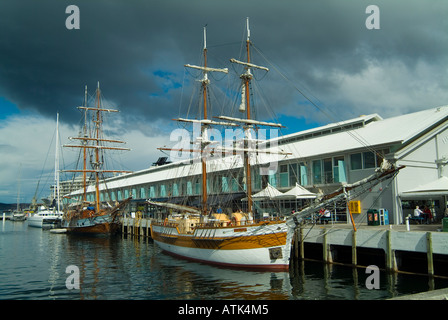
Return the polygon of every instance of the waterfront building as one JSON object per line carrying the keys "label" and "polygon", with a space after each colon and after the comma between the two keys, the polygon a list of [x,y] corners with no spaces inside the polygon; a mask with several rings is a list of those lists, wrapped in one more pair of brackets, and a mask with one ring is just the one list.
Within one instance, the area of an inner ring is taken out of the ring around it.
{"label": "waterfront building", "polygon": [[[367,210],[383,208],[387,210],[389,223],[401,224],[417,203],[429,206],[437,220],[445,213],[448,186],[444,177],[448,175],[444,167],[448,162],[448,105],[385,119],[377,114],[365,115],[352,119],[298,132],[267,140],[267,144],[288,153],[287,155],[278,155],[274,164],[271,158],[261,154],[254,156],[252,191],[257,193],[269,185],[281,192],[286,192],[298,184],[313,193],[328,193],[344,184],[352,183],[370,175],[381,163],[383,157],[405,167],[394,180],[384,182],[363,194],[355,203],[359,210],[353,212],[355,223],[366,222]],[[100,201],[119,201],[133,196],[135,206],[130,210],[156,213],[145,203],[146,198],[161,202],[167,200],[192,206],[200,204],[201,190],[201,163],[189,158],[157,165],[139,171],[110,178],[107,191],[103,188]],[[208,203],[215,211],[221,206],[220,210],[229,211],[244,207],[245,178],[241,157],[236,154],[207,162],[209,196]],[[299,208],[313,199],[279,200],[258,199],[256,209],[261,216],[264,211],[273,214],[287,214]],[[333,210],[332,221],[349,222],[347,205],[343,204]],[[80,195],[81,190],[71,194],[73,199]],[[87,197],[93,202],[93,194]],[[89,192],[94,190],[89,186]]]}

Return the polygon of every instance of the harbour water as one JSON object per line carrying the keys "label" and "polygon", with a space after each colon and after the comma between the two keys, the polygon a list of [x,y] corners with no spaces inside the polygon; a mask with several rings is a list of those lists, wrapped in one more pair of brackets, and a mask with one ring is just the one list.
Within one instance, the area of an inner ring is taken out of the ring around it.
{"label": "harbour water", "polygon": [[[299,263],[289,272],[267,272],[245,271],[220,268],[182,260],[162,253],[156,245],[149,239],[124,238],[120,236],[108,237],[93,237],[53,234],[46,230],[28,227],[26,222],[0,221],[0,300],[205,300],[331,300],[335,299],[348,300],[380,300],[413,293],[448,287],[448,280],[439,278],[431,280],[426,276],[402,274],[390,275],[380,272],[380,289],[368,289],[365,284],[368,276],[363,268],[354,268],[308,261]],[[71,266],[75,266],[79,271],[79,289],[69,289],[66,283],[72,274],[66,270]]]}

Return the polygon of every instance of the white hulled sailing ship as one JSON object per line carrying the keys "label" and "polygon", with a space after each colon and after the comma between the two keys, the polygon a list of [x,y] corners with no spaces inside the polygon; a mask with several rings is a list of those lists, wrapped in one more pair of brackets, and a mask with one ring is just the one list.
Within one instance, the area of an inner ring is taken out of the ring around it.
{"label": "white hulled sailing ship", "polygon": [[[106,187],[105,193],[107,193],[107,187],[105,181],[105,174],[112,173],[122,173],[130,171],[118,170],[108,170],[104,169],[104,150],[130,150],[127,148],[118,147],[106,145],[109,144],[120,144],[124,141],[105,139],[103,136],[103,113],[119,112],[116,110],[102,107],[101,91],[98,83],[96,93],[95,106],[91,107],[87,106],[87,87],[86,89],[84,106],[78,107],[79,109],[84,111],[84,126],[80,137],[71,137],[70,140],[74,140],[81,141],[81,144],[73,145],[66,145],[63,147],[74,147],[80,149],[83,161],[83,168],[74,170],[66,170],[67,172],[82,173],[83,181],[83,189],[82,198],[69,205],[63,217],[62,226],[70,233],[105,234],[113,234],[119,229],[120,222],[118,217],[125,205],[129,202],[130,198],[124,200],[120,202],[114,201],[110,199],[101,199],[100,192],[100,184]],[[89,201],[87,196],[88,190],[87,181],[93,181],[94,195],[93,201]],[[93,113],[93,129],[89,130],[87,126],[89,112]],[[86,161],[89,157],[89,150],[93,150],[93,154],[90,154],[90,169]],[[88,179],[87,174],[92,174],[94,179]]]}
{"label": "white hulled sailing ship", "polygon": [[[152,238],[165,252],[192,260],[231,267],[277,270],[288,270],[289,264],[292,238],[296,227],[305,218],[331,203],[356,196],[359,188],[364,185],[372,186],[386,179],[392,178],[399,170],[390,165],[385,165],[373,175],[358,183],[347,185],[329,195],[323,197],[303,210],[295,213],[288,218],[266,219],[259,221],[254,221],[254,208],[252,194],[251,157],[255,156],[261,151],[258,147],[254,149],[253,138],[250,133],[258,126],[282,127],[278,123],[263,122],[251,119],[250,82],[253,77],[250,69],[260,69],[268,72],[268,68],[256,65],[251,62],[249,20],[247,19],[246,62],[230,59],[232,63],[244,66],[245,71],[240,77],[242,81],[242,101],[239,110],[247,115],[244,119],[225,116],[218,116],[219,121],[207,119],[207,89],[209,82],[208,73],[213,72],[228,73],[227,69],[209,68],[207,64],[206,29],[204,27],[204,66],[185,65],[187,67],[197,69],[204,73],[201,82],[203,98],[203,119],[176,119],[183,122],[201,123],[201,134],[197,141],[200,146],[196,149],[182,149],[158,148],[162,150],[186,151],[199,153],[202,169],[202,192],[200,208],[189,207],[175,203],[163,202],[149,200],[148,203],[154,206],[164,207],[171,212],[166,218],[152,223],[151,230]],[[237,153],[243,158],[247,199],[247,212],[234,212],[229,214],[208,212],[207,191],[207,174],[206,165],[208,146],[213,143],[208,137],[208,131],[211,125],[242,126],[244,131],[243,142],[239,150],[214,150],[213,152],[225,152],[228,156]],[[281,150],[264,150],[260,152],[283,154]]]}

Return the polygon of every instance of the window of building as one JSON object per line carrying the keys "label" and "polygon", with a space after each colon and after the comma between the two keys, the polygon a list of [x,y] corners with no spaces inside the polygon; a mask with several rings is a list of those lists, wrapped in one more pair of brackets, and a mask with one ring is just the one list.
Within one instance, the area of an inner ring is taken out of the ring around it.
{"label": "window of building", "polygon": [[193,190],[192,183],[191,181],[187,181],[187,185],[186,190],[187,195],[191,195],[193,194]]}
{"label": "window of building", "polygon": [[365,169],[374,168],[376,167],[375,162],[375,154],[372,152],[364,152],[363,155],[363,168]]}
{"label": "window of building", "polygon": [[160,197],[165,197],[167,196],[166,189],[165,185],[163,184],[161,184],[160,187],[160,191],[159,193]]}
{"label": "window of building", "polygon": [[334,182],[347,182],[345,166],[345,161],[343,156],[338,156],[340,157],[334,157],[333,160],[333,172]]}
{"label": "window of building", "polygon": [[227,192],[231,191],[229,189],[228,181],[228,177],[224,176],[222,178],[222,192]]}
{"label": "window of building", "polygon": [[[322,183],[327,184],[333,183],[346,182],[345,163],[343,156],[337,156],[339,157],[327,158],[320,160],[313,160],[312,164],[313,184],[320,184]],[[300,164],[301,181],[301,185],[307,185],[306,167]]]}
{"label": "window of building", "polygon": [[332,160],[331,158],[327,158],[322,160],[323,169],[323,173],[324,183],[333,183],[334,181],[333,177]]}
{"label": "window of building", "polygon": [[295,186],[298,181],[299,183],[300,177],[300,166],[296,163],[292,164],[289,164],[288,168],[289,170],[289,186]]}
{"label": "window of building", "polygon": [[178,185],[179,184],[175,183],[173,185],[173,196],[179,196],[179,190]]}
{"label": "window of building", "polygon": [[313,160],[312,162],[313,178],[313,182],[314,184],[318,184],[322,183],[322,171],[321,160]]}
{"label": "window of building", "polygon": [[156,194],[156,190],[155,186],[150,186],[149,189],[149,197],[152,198],[156,198],[157,196]]}
{"label": "window of building", "polygon": [[388,150],[387,149],[385,150],[381,150],[374,152],[367,152],[351,154],[350,157],[350,169],[352,170],[369,169],[375,168],[381,165],[382,159],[387,152],[388,154]]}
{"label": "window of building", "polygon": [[360,153],[350,154],[350,166],[351,170],[358,170],[362,169],[362,154]]}
{"label": "window of building", "polygon": [[195,194],[197,194],[197,195],[201,194],[201,189],[202,191],[200,179],[198,178],[197,177],[195,184]]}
{"label": "window of building", "polygon": [[284,164],[286,165],[280,165],[280,187],[289,187],[289,180],[288,165]]}

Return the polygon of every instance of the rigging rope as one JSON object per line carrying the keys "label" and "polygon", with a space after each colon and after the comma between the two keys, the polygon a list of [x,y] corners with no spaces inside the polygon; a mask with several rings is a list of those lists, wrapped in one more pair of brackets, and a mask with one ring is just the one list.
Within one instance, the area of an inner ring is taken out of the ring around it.
{"label": "rigging rope", "polygon": [[[271,62],[261,50],[254,46],[254,48],[272,68],[278,72],[280,76],[284,79],[309,102],[317,109],[322,113],[328,117],[329,119],[342,128],[343,124],[338,120],[336,114],[332,115],[330,112],[325,110],[316,103],[297,86],[286,74],[282,73],[278,67]],[[384,156],[370,146],[369,142],[356,132],[352,132],[352,130],[346,130],[345,132],[347,133],[358,142],[377,156],[384,159]]]}

